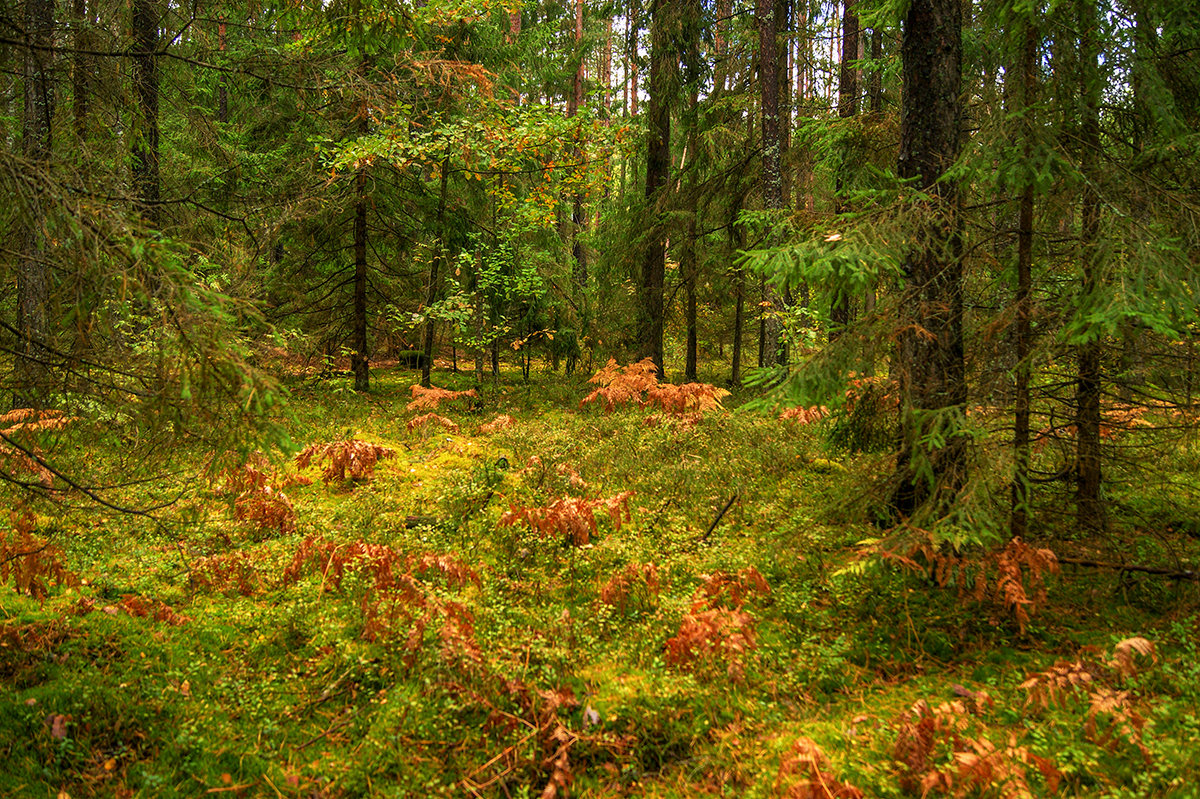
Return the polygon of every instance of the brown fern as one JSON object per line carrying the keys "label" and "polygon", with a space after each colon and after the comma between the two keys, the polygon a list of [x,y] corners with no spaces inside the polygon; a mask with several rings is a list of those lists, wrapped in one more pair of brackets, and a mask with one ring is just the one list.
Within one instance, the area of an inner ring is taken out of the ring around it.
{"label": "brown fern", "polygon": [[590,499],[566,496],[557,500],[549,506],[520,508],[514,505],[499,520],[500,526],[508,526],[523,522],[544,537],[560,537],[578,547],[588,543],[597,530],[596,512],[601,510],[606,512],[615,531],[619,530],[623,521],[631,521],[628,503],[634,492],[626,491],[607,498]]}
{"label": "brown fern", "polygon": [[432,425],[438,425],[452,432],[457,432],[459,428],[458,424],[447,418],[432,412],[414,417],[407,422],[407,430],[411,432],[419,428],[426,431]]}
{"label": "brown fern", "polygon": [[505,414],[501,414],[496,416],[493,420],[480,426],[479,431],[480,435],[492,435],[502,430],[509,428],[515,424],[515,419],[511,416]]}
{"label": "brown fern", "polygon": [[477,397],[477,391],[473,389],[462,391],[455,391],[434,387],[426,388],[419,385],[412,385],[411,390],[412,400],[406,406],[406,410],[432,412],[437,410],[442,403]]}
{"label": "brown fern", "polygon": [[362,541],[340,543],[310,535],[300,544],[282,576],[282,585],[292,585],[306,574],[319,573],[325,590],[340,590],[347,575],[352,573],[361,576],[367,584],[358,602],[363,620],[362,637],[367,640],[403,637],[406,663],[411,666],[423,649],[427,630],[436,623],[443,657],[477,662],[481,655],[475,639],[473,616],[465,605],[441,597],[434,589],[434,578],[440,578],[447,588],[462,588],[470,584],[480,585],[478,574],[460,559],[448,554],[407,554],[389,546]]}
{"label": "brown fern", "polygon": [[260,453],[255,453],[240,467],[227,469],[225,473],[226,490],[236,495],[234,501],[234,516],[236,520],[253,522],[259,531],[275,530],[281,534],[294,533],[298,516],[293,504],[285,494],[272,486],[276,479],[276,474],[265,457]]}
{"label": "brown fern", "polygon": [[935,708],[922,698],[897,719],[898,732],[892,755],[901,766],[900,785],[907,792],[924,796],[935,792],[963,796],[973,792],[1013,799],[1032,799],[1036,796],[1031,785],[1029,767],[1036,769],[1050,794],[1056,791],[1062,775],[1052,761],[1033,754],[1010,737],[1006,746],[998,747],[986,735],[987,731],[977,717],[990,702],[975,700],[970,705],[960,700],[942,703]]}
{"label": "brown fern", "polygon": [[0,542],[0,584],[11,580],[15,591],[40,599],[46,598],[49,594],[48,580],[53,580],[58,587],[79,585],[79,578],[67,569],[63,561],[64,554],[61,549],[34,535],[36,519],[32,512],[25,510],[12,510],[9,515],[12,529]]}
{"label": "brown fern", "polygon": [[695,383],[688,383],[683,385],[661,384],[650,387],[646,392],[646,399],[642,402],[642,407],[657,407],[667,413],[680,416],[692,413],[699,413],[720,408],[722,399],[730,395],[729,391],[709,384]]}
{"label": "brown fern", "polygon": [[793,743],[788,752],[782,759],[775,781],[773,795],[790,799],[863,799],[864,793],[856,787],[840,782],[830,773],[825,771],[826,758],[816,743],[810,739],[802,737]]}
{"label": "brown fern", "polygon": [[808,407],[798,406],[783,411],[779,415],[780,420],[795,422],[800,425],[807,425],[820,420],[828,416],[829,414],[828,408],[824,406],[816,406]]}
{"label": "brown fern", "polygon": [[375,465],[378,461],[394,456],[394,450],[383,446],[356,439],[349,439],[331,442],[311,444],[297,455],[295,462],[298,469],[306,468],[315,460],[318,465],[324,464],[322,478],[324,482],[367,481],[373,477]]}
{"label": "brown fern", "polygon": [[75,420],[58,410],[40,410],[28,408],[19,408],[0,415],[0,436],[9,441],[0,440],[0,464],[14,475],[29,474],[46,488],[53,488],[54,473],[43,464],[44,452],[36,437],[37,433],[62,429]]}
{"label": "brown fern", "polygon": [[688,670],[697,669],[710,670],[720,663],[725,663],[725,674],[732,679],[741,679],[744,675],[743,656],[756,647],[753,618],[746,612],[724,609],[693,610],[682,618],[678,632],[664,643],[666,663]]}
{"label": "brown fern", "polygon": [[1001,549],[980,555],[963,555],[939,544],[928,531],[912,530],[916,537],[908,543],[907,552],[883,549],[879,553],[886,559],[922,573],[940,587],[955,586],[960,595],[976,601],[983,601],[990,593],[996,603],[1012,613],[1020,633],[1024,634],[1032,613],[1047,603],[1046,576],[1060,572],[1057,556],[1049,549],[1030,546],[1019,538],[1013,538]]}
{"label": "brown fern", "polygon": [[606,366],[590,378],[588,382],[600,386],[588,394],[580,403],[580,409],[593,402],[601,402],[606,413],[612,412],[616,407],[626,404],[634,404],[641,405],[645,393],[657,385],[657,368],[650,357],[621,368],[615,360],[610,358]]}
{"label": "brown fern", "polygon": [[1088,738],[1112,750],[1122,740],[1136,748],[1148,762],[1151,754],[1142,737],[1146,721],[1136,708],[1133,693],[1118,687],[1121,681],[1135,675],[1140,670],[1139,657],[1156,663],[1157,655],[1153,643],[1142,637],[1132,637],[1114,644],[1112,656],[1106,660],[1091,659],[1079,657],[1071,661],[1058,661],[1053,666],[1029,676],[1020,686],[1026,693],[1026,708],[1045,709],[1051,706],[1066,708],[1073,699],[1084,698],[1089,706],[1083,729]]}
{"label": "brown fern", "polygon": [[658,567],[654,563],[641,564],[631,563],[612,577],[600,588],[599,599],[604,604],[615,608],[623,614],[632,603],[645,608],[657,600],[661,587],[661,580]]}

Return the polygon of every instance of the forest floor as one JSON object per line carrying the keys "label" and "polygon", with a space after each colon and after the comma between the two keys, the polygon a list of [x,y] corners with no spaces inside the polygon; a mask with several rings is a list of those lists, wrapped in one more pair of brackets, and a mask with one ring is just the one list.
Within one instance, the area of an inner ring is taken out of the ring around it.
{"label": "forest floor", "polygon": [[[295,460],[259,461],[213,482],[160,514],[162,525],[137,516],[11,519],[12,527],[47,536],[78,584],[55,585],[43,560],[47,596],[34,598],[0,586],[0,796],[60,796],[650,796],[840,797],[941,796],[1200,796],[1200,593],[1194,581],[1066,566],[1057,574],[1036,548],[958,562],[931,550],[943,574],[904,550],[887,559],[862,510],[887,462],[880,456],[850,456],[825,444],[826,422],[781,421],[773,412],[737,410],[738,396],[700,417],[580,405],[588,376],[506,375],[475,398],[442,399],[434,417],[409,430],[411,370],[377,370],[371,395],[357,396],[341,380],[296,382],[288,425],[297,445],[334,442],[302,469]],[[1067,541],[1070,551],[1195,563],[1199,541],[1176,531],[1100,542]],[[983,575],[980,592],[955,590],[961,567]],[[1159,469],[1200,460],[1194,439]],[[470,376],[434,373],[437,385],[466,389]]]}

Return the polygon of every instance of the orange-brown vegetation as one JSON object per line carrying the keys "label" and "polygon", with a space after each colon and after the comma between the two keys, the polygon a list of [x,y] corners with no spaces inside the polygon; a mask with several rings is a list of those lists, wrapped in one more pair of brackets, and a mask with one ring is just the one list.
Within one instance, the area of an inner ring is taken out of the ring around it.
{"label": "orange-brown vegetation", "polygon": [[67,569],[63,560],[64,554],[60,548],[35,535],[36,519],[32,512],[13,510],[9,513],[12,530],[0,541],[0,585],[11,580],[15,591],[40,599],[46,598],[49,593],[48,579],[60,586],[78,585],[78,577]]}
{"label": "orange-brown vegetation", "polygon": [[455,391],[434,387],[426,388],[419,385],[411,385],[412,400],[406,406],[407,411],[422,411],[429,412],[436,411],[442,403],[477,397],[477,391],[473,389],[462,391]]}
{"label": "orange-brown vegetation", "polygon": [[521,508],[513,505],[502,516],[499,523],[503,527],[523,522],[543,537],[559,537],[576,546],[584,546],[597,531],[596,510],[606,511],[614,530],[619,530],[623,521],[631,520],[628,503],[633,491],[625,491],[608,498],[587,499],[580,497],[562,497],[548,506]]}
{"label": "orange-brown vegetation", "polygon": [[318,465],[324,464],[322,478],[324,482],[366,481],[373,477],[375,465],[378,461],[394,456],[394,450],[383,446],[356,439],[349,439],[331,442],[311,444],[298,454],[295,460],[297,468],[302,469],[306,468],[315,460]]}

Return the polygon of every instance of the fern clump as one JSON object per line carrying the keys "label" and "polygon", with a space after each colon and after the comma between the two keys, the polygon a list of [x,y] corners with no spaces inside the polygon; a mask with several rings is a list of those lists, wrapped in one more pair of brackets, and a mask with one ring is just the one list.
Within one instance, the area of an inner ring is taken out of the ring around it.
{"label": "fern clump", "polygon": [[636,405],[641,408],[659,408],[665,413],[677,416],[700,413],[721,407],[721,400],[730,394],[727,390],[709,384],[691,383],[680,385],[658,383],[657,368],[650,358],[622,367],[613,358],[588,381],[599,386],[581,400],[580,409],[593,402],[601,403],[606,414],[623,405]]}
{"label": "fern clump", "polygon": [[314,461],[319,465],[323,464],[322,477],[324,483],[354,481],[367,481],[373,477],[375,465],[381,460],[394,456],[394,450],[383,446],[356,439],[348,439],[332,442],[311,444],[299,453],[295,460],[297,468],[302,469],[306,468]]}

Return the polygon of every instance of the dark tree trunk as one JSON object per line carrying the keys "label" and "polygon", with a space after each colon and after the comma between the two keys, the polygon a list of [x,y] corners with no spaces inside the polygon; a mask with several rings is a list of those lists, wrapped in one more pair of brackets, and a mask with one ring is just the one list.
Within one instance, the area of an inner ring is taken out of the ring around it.
{"label": "dark tree trunk", "polygon": [[[446,242],[445,218],[448,192],[449,154],[443,160],[440,179],[439,199],[435,224],[437,232],[437,243],[431,262],[425,307],[427,315],[437,299],[438,280],[441,263],[445,253]],[[429,315],[424,332],[421,386],[430,387],[433,355],[433,344],[435,323],[433,317]]]}
{"label": "dark tree trunk", "polygon": [[37,173],[30,177],[27,205],[20,234],[20,257],[17,273],[17,351],[14,366],[14,384],[13,406],[17,408],[42,408],[50,385],[49,355],[49,320],[50,274],[44,234],[45,211],[39,187],[50,167],[54,102],[53,54],[54,0],[26,0],[24,26],[27,38],[23,62],[24,97],[22,144],[23,156]]}
{"label": "dark tree trunk", "polygon": [[[856,0],[844,0],[842,20],[842,49],[839,74],[838,99],[838,114],[840,119],[850,119],[858,114],[858,95],[859,23],[855,10]],[[850,296],[842,287],[835,287],[835,295],[831,306],[829,340],[834,341],[852,320]],[[842,214],[847,212],[848,206],[845,195],[846,189],[846,174],[853,166],[846,161],[835,178],[835,213]]]}
{"label": "dark tree trunk", "polygon": [[356,189],[356,199],[354,209],[354,272],[353,295],[353,338],[352,367],[355,391],[369,392],[368,329],[366,294],[367,284],[367,208],[365,167],[361,167],[355,179]]}
{"label": "dark tree trunk", "polygon": [[85,51],[89,49],[89,23],[86,0],[73,0],[73,11],[74,44],[76,52],[72,55],[72,93],[73,119],[75,135],[79,142],[85,141],[87,132],[87,121],[90,98],[90,83],[89,74],[92,68],[92,59]]}
{"label": "dark tree trunk", "polygon": [[[226,73],[222,72],[218,80],[217,122],[222,123],[228,122],[228,98]],[[223,54],[226,50],[226,20],[222,17],[218,23],[218,51]],[[224,60],[222,55],[222,66]]]}
{"label": "dark tree trunk", "polygon": [[904,256],[903,265],[906,281],[898,339],[896,371],[900,391],[901,425],[893,508],[903,518],[933,499],[935,513],[948,504],[966,479],[966,444],[953,419],[938,444],[930,444],[928,434],[949,409],[965,407],[966,395],[962,325],[963,304],[957,185],[940,179],[959,153],[961,117],[961,0],[913,0],[905,17],[902,38],[903,89],[899,174],[929,196],[930,202],[915,237],[919,245]]}
{"label": "dark tree trunk", "polygon": [[[1029,466],[1030,457],[1031,399],[1030,395],[1032,335],[1031,324],[1033,227],[1035,186],[1032,180],[1027,180],[1022,188],[1018,211],[1016,316],[1015,341],[1017,362],[1015,379],[1014,472],[1012,493],[1011,534],[1015,537],[1026,537],[1028,533],[1028,506],[1030,497]],[[1021,76],[1021,108],[1025,116],[1023,153],[1027,161],[1032,159],[1035,131],[1029,116],[1033,111],[1036,71],[1036,29],[1030,19],[1026,25],[1019,69],[1013,74]]]}
{"label": "dark tree trunk", "polygon": [[[761,169],[761,180],[764,210],[777,211],[783,208],[782,151],[779,105],[780,85],[779,53],[777,38],[780,21],[777,17],[780,5],[773,0],[756,0],[756,13],[759,37],[759,51],[758,56],[761,105],[762,164]],[[769,304],[763,317],[760,352],[760,362],[762,366],[786,365],[788,358],[782,332],[782,318],[785,311],[783,299],[772,285],[764,284],[764,302]]]}
{"label": "dark tree trunk", "polygon": [[883,109],[882,58],[882,46],[883,38],[881,29],[877,27],[871,30],[871,73],[868,80],[868,108],[870,113],[874,115],[881,114]]}
{"label": "dark tree trunk", "polygon": [[[586,255],[580,236],[586,229],[586,218],[582,189],[577,187],[573,194],[571,223],[572,256],[574,265],[573,275],[578,288],[585,289],[587,282],[587,272]],[[575,0],[575,25],[574,29],[575,57],[579,61],[574,75],[572,89],[568,99],[568,117],[574,117],[583,102],[585,75],[585,63],[582,50],[583,44],[583,0]],[[582,164],[584,157],[583,149],[577,133],[574,151],[574,156],[578,164]],[[581,175],[583,171],[582,166],[577,169]]]}
{"label": "dark tree trunk", "polygon": [[[741,370],[743,342],[743,333],[745,322],[744,300],[745,292],[745,281],[744,270],[739,266],[735,266],[735,311],[732,352],[732,366],[730,382],[734,386],[740,386],[742,381]],[[738,226],[732,220],[729,229],[729,239],[731,255],[735,254],[740,248]],[[731,219],[736,220],[739,209],[734,208]]]}
{"label": "dark tree trunk", "polygon": [[674,17],[667,0],[654,0],[651,6],[651,28],[652,32],[645,195],[647,212],[651,216],[649,240],[644,253],[641,287],[641,318],[639,342],[639,357],[652,359],[662,376],[664,367],[664,293],[666,248],[661,218],[664,208],[670,165],[670,101],[676,81],[677,54],[671,43],[668,17]]}
{"label": "dark tree trunk", "polygon": [[161,228],[159,153],[159,80],[158,59],[160,6],[158,0],[133,0],[132,19],[134,43],[133,61],[133,84],[136,104],[132,151],[132,175],[138,209],[145,222],[152,228]]}
{"label": "dark tree trunk", "polygon": [[[1081,306],[1090,305],[1099,286],[1100,258],[1097,241],[1100,222],[1100,201],[1095,185],[1098,177],[1096,163],[1100,145],[1099,110],[1100,97],[1096,9],[1091,0],[1078,0],[1080,61],[1079,72],[1081,102],[1080,168],[1085,179],[1081,207],[1080,253],[1082,278]],[[1077,461],[1077,521],[1082,530],[1098,533],[1106,527],[1105,511],[1101,497],[1101,458],[1100,435],[1101,407],[1101,340],[1099,331],[1095,331],[1077,348],[1078,368],[1076,397]]]}

